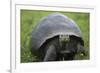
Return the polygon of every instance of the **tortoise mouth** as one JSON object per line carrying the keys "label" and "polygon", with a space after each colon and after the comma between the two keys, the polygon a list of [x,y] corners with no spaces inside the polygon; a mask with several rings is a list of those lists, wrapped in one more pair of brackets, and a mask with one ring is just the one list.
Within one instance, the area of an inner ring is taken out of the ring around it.
{"label": "tortoise mouth", "polygon": [[68,50],[63,51],[59,52],[62,54],[65,54],[72,53]]}
{"label": "tortoise mouth", "polygon": [[68,53],[62,53],[64,54],[60,53],[59,60],[59,61],[72,60],[74,59],[74,54],[72,53],[70,53],[66,51]]}

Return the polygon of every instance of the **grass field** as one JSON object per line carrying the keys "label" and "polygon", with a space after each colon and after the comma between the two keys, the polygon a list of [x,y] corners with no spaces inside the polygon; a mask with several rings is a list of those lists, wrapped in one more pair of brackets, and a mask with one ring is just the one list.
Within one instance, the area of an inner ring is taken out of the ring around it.
{"label": "grass field", "polygon": [[[20,35],[21,39],[21,49],[20,47],[21,51],[21,63],[25,63],[34,61],[36,58],[36,56],[33,56],[30,51],[30,42],[29,44],[30,40],[30,36],[31,32],[35,27],[42,17],[46,16],[52,13],[53,13],[55,12],[47,11],[40,11],[26,10],[21,10],[21,14],[20,12],[21,16],[20,15],[21,19],[21,23],[20,21],[21,25],[21,32],[20,30],[21,34],[21,37]],[[87,49],[87,56],[83,58],[79,57],[81,58],[77,57],[78,61],[80,59],[89,59],[89,13],[84,13],[70,12],[58,12],[61,13],[67,16],[72,19],[77,23],[81,30],[82,31],[85,44],[85,48]]]}

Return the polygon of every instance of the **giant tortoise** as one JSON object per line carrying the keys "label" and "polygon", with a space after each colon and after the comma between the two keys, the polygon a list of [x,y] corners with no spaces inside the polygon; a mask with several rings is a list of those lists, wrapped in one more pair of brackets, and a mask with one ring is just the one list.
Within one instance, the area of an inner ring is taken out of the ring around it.
{"label": "giant tortoise", "polygon": [[82,35],[82,33],[78,26],[73,20],[62,14],[58,13],[55,13],[51,14],[47,16],[42,18],[38,24],[33,30],[31,34],[31,38],[30,43],[31,52],[39,58],[39,61],[56,61],[69,60],[73,60],[76,54],[78,53],[82,53],[83,55],[85,54],[84,51],[84,41]]}

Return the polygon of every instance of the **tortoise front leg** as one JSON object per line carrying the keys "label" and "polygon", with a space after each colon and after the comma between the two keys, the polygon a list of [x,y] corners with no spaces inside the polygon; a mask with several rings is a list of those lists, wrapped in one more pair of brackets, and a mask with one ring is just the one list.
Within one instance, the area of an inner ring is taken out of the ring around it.
{"label": "tortoise front leg", "polygon": [[86,56],[86,49],[80,44],[78,44],[77,46],[78,50],[77,48],[77,53],[79,53],[84,56]]}
{"label": "tortoise front leg", "polygon": [[57,57],[56,53],[56,49],[54,45],[49,45],[46,52],[44,59],[44,61],[55,61],[56,59],[56,55]]}

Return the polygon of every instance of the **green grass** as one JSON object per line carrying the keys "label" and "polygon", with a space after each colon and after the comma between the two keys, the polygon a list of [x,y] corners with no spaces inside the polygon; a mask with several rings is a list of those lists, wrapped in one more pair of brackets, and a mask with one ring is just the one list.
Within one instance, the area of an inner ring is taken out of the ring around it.
{"label": "green grass", "polygon": [[[30,51],[30,42],[29,44],[30,40],[30,34],[31,32],[35,27],[42,17],[46,16],[52,13],[53,13],[55,12],[47,11],[41,11],[27,10],[21,10],[21,14],[20,12],[21,16],[20,15],[21,19],[21,23],[20,21],[21,25],[21,37],[20,35],[21,39],[21,63],[25,63],[34,61],[35,59],[36,61],[36,56],[32,55]],[[72,19],[77,23],[81,30],[82,31],[85,44],[85,48],[87,49],[87,56],[83,58],[85,59],[89,59],[89,13],[84,13],[70,12],[58,12],[64,14],[65,15]],[[78,56],[77,59],[82,59],[82,57],[79,58]]]}

